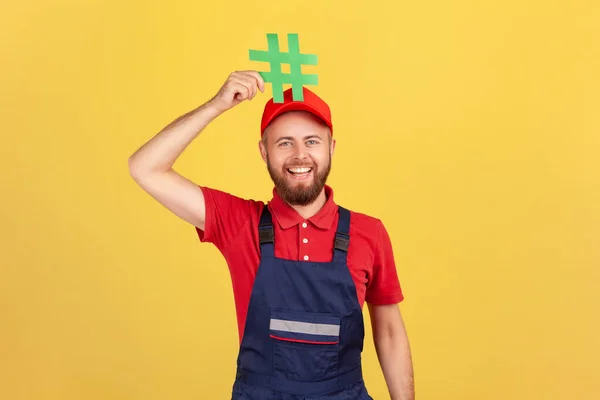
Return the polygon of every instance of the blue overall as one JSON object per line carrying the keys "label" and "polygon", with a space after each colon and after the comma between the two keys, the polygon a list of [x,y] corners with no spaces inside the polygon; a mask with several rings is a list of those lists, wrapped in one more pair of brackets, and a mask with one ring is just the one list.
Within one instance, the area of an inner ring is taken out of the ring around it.
{"label": "blue overall", "polygon": [[372,400],[363,382],[361,360],[364,336],[364,328],[362,311],[358,301],[355,285],[346,262],[349,241],[350,211],[338,206],[339,218],[335,239],[332,262],[293,261],[274,257],[274,234],[271,214],[265,205],[260,219],[259,232],[261,259],[251,294],[245,327],[237,361],[237,372],[231,400]]}

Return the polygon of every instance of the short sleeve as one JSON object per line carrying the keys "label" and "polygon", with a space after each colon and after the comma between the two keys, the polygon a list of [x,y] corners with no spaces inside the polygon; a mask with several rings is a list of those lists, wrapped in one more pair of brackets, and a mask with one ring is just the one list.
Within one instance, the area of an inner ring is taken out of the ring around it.
{"label": "short sleeve", "polygon": [[210,188],[200,186],[204,197],[206,213],[204,231],[196,226],[196,231],[201,242],[206,242],[214,244],[222,253],[226,252],[230,244],[242,230],[242,229],[252,218],[260,206],[260,204],[254,200],[244,199],[222,191]]}
{"label": "short sleeve", "polygon": [[395,304],[401,302],[404,298],[397,271],[391,241],[389,235],[382,222],[379,220],[376,247],[374,251],[373,268],[371,276],[366,290],[365,301],[371,304],[380,305]]}

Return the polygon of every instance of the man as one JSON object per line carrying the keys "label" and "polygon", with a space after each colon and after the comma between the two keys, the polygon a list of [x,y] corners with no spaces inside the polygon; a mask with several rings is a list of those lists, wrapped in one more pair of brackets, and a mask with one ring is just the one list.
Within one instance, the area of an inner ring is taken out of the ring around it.
{"label": "man", "polygon": [[273,399],[339,399],[356,400],[371,399],[363,382],[361,366],[364,332],[362,308],[366,300],[369,309],[376,351],[392,400],[414,400],[412,364],[408,340],[398,305],[403,299],[388,235],[380,220],[351,211],[334,204],[333,191],[326,183],[335,146],[330,109],[325,102],[308,89],[304,89],[304,102],[293,101],[291,90],[284,92],[284,103],[267,102],[262,118],[259,150],[274,184],[273,197],[269,203],[243,199],[219,190],[196,185],[173,170],[173,164],[191,142],[215,118],[245,100],[252,100],[259,91],[264,92],[264,81],[256,71],[239,71],[231,74],[215,96],[203,105],[175,120],[139,149],[129,160],[131,175],[142,188],[176,215],[195,226],[200,241],[213,243],[225,257],[230,270],[235,297],[240,345],[232,400]]}

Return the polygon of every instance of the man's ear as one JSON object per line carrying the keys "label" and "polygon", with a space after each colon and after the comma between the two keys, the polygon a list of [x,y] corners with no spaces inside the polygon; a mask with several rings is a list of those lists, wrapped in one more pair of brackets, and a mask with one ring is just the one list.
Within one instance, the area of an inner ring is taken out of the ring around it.
{"label": "man's ear", "polygon": [[336,144],[336,140],[332,138],[331,139],[330,152],[331,156],[333,156],[335,149]]}
{"label": "man's ear", "polygon": [[261,139],[258,143],[259,147],[259,152],[260,150],[261,157],[266,164],[267,160],[267,153],[265,145],[265,141]]}

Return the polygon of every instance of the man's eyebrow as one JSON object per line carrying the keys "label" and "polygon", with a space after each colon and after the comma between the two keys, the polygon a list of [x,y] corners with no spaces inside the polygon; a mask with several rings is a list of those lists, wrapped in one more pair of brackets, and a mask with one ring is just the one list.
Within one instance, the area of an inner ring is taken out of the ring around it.
{"label": "man's eyebrow", "polygon": [[[310,135],[303,137],[303,140],[314,139],[314,138],[322,140],[322,139],[319,135],[315,134],[311,135]],[[289,140],[293,141],[295,138],[291,136],[284,136],[286,137],[282,137],[276,140],[275,143],[277,143],[283,140]]]}
{"label": "man's eyebrow", "polygon": [[322,140],[322,138],[318,135],[314,134],[312,135],[306,136],[305,135],[304,140],[312,139],[316,138]]}

